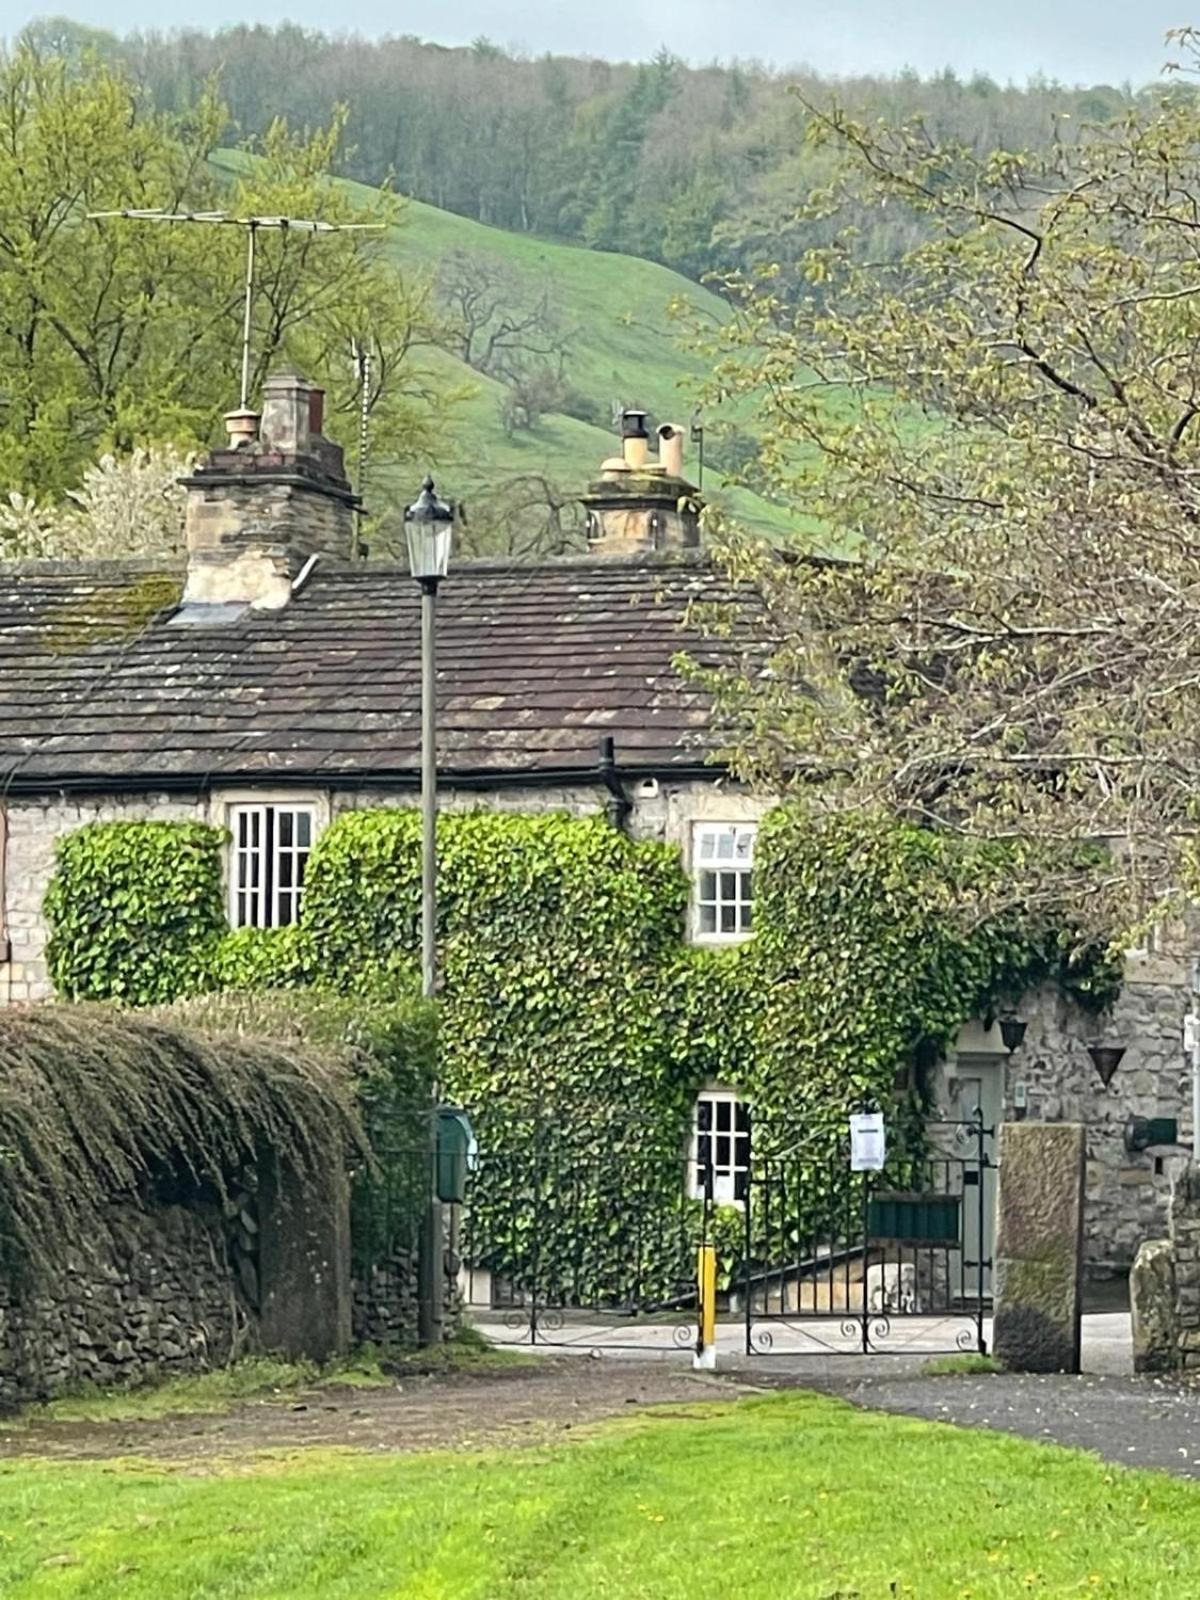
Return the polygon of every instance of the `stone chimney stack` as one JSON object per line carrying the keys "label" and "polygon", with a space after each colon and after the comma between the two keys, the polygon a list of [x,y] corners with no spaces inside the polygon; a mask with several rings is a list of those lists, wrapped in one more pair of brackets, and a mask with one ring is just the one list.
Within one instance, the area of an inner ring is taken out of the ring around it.
{"label": "stone chimney stack", "polygon": [[581,498],[586,511],[589,548],[598,555],[625,556],[656,551],[697,549],[700,543],[699,515],[703,504],[696,486],[683,476],[683,429],[667,423],[657,429],[659,451],[657,459],[650,457],[645,413],[627,410],[622,417],[622,452],[602,463],[600,476]]}
{"label": "stone chimney stack", "polygon": [[292,580],[312,555],[344,560],[353,556],[357,500],[345,475],[342,449],[322,435],[324,392],[293,371],[270,375],[263,385],[263,413],[240,409],[225,416],[228,444],[213,450],[184,482],[188,492],[185,525],[188,568],[183,605],[240,604],[262,609],[279,609],[290,599]]}

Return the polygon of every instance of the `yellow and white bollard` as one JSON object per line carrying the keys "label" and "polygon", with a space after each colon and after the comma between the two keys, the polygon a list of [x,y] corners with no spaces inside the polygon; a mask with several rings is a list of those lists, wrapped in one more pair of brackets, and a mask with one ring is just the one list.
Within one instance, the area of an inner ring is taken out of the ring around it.
{"label": "yellow and white bollard", "polygon": [[717,1261],[715,1245],[701,1245],[698,1251],[697,1270],[698,1304],[698,1334],[693,1362],[695,1370],[714,1371],[717,1365],[716,1332],[716,1293]]}

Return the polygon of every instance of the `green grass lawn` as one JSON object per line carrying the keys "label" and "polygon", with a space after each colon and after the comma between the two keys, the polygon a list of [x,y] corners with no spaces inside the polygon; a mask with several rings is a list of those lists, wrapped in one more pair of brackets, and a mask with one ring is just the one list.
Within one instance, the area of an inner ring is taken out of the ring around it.
{"label": "green grass lawn", "polygon": [[1108,1467],[1084,1455],[992,1434],[861,1412],[822,1397],[790,1395],[640,1413],[553,1449],[405,1457],[316,1452],[174,1468],[133,1462],[69,1465],[19,1461],[0,1463],[0,1591],[6,1598],[79,1596],[94,1600],[193,1600],[277,1597],[288,1600],[444,1600],[590,1600],[590,1596],[668,1600],[759,1595],[776,1600],[1002,1600],[1027,1594],[1184,1600],[1197,1592],[1200,1488],[1171,1478]]}

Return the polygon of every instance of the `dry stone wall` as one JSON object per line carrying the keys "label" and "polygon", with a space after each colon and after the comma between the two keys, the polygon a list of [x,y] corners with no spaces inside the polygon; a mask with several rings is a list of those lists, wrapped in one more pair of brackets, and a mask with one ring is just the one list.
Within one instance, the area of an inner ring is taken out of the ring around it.
{"label": "dry stone wall", "polygon": [[132,1385],[155,1377],[200,1372],[225,1364],[237,1347],[253,1346],[253,1317],[241,1298],[229,1270],[220,1215],[215,1208],[146,1207],[131,1201],[113,1205],[108,1220],[108,1241],[89,1259],[76,1259],[64,1270],[40,1276],[31,1286],[0,1278],[0,1404],[9,1405],[89,1386]]}
{"label": "dry stone wall", "polygon": [[[356,1346],[370,1345],[381,1351],[414,1344],[418,1327],[420,1282],[418,1253],[415,1247],[403,1246],[355,1276],[352,1282],[352,1319],[353,1339]],[[450,1249],[446,1251],[444,1282],[443,1325],[448,1337],[461,1322],[462,1302],[458,1281],[459,1261]]]}

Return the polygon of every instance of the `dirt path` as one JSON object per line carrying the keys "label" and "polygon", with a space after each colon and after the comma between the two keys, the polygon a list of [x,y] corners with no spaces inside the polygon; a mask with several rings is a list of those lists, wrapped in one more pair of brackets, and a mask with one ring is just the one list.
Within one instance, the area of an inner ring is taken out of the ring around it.
{"label": "dirt path", "polygon": [[372,1450],[411,1451],[441,1448],[466,1449],[498,1444],[526,1445],[552,1441],[582,1424],[647,1404],[732,1398],[748,1390],[734,1380],[694,1374],[686,1364],[560,1357],[522,1366],[426,1377],[403,1376],[393,1387],[365,1389],[327,1387],[244,1403],[220,1415],[182,1415],[145,1421],[77,1422],[39,1420],[22,1424],[0,1421],[0,1457],[25,1456],[65,1459],[99,1459],[128,1455],[175,1461],[193,1461],[243,1455],[257,1450],[341,1446]]}

